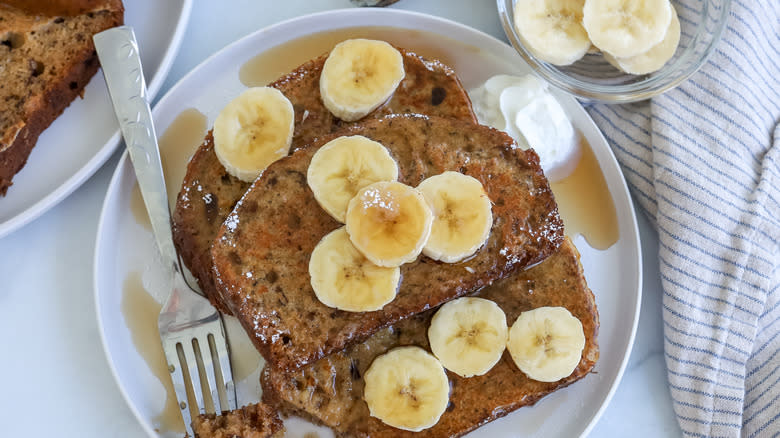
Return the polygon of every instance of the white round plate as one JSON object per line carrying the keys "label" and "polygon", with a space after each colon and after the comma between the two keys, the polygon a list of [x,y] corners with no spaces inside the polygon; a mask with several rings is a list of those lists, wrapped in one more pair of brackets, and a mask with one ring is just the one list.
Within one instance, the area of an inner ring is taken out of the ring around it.
{"label": "white round plate", "polygon": [[[641,290],[641,256],[636,221],[629,194],[618,164],[601,133],[580,105],[571,97],[560,93],[558,97],[576,127],[590,143],[602,169],[617,210],[620,239],[606,251],[592,250],[581,236],[576,239],[589,285],[595,293],[601,321],[599,339],[601,355],[594,372],[581,381],[546,397],[534,406],[521,409],[472,433],[476,437],[573,437],[587,434],[610,399],[620,379],[629,356],[638,320]],[[207,116],[210,126],[222,106],[246,88],[239,80],[239,68],[257,54],[282,43],[314,33],[347,27],[346,23],[359,23],[363,26],[388,26],[409,29],[407,33],[419,40],[408,48],[414,50],[418,44],[442,54],[459,75],[467,89],[498,73],[523,74],[531,70],[511,47],[485,34],[460,24],[426,15],[385,9],[349,9],[304,16],[269,27],[237,41],[205,61],[185,77],[161,99],[154,110],[154,118],[161,134],[184,109],[194,107]],[[125,153],[118,166],[106,195],[96,243],[95,266],[96,309],[106,354],[119,385],[131,408],[150,436],[178,436],[174,433],[155,432],[159,425],[153,420],[160,412],[165,396],[163,387],[150,372],[134,346],[129,329],[121,311],[123,284],[128,275],[142,274],[145,287],[161,302],[167,290],[157,263],[158,258],[152,234],[135,220],[130,208],[136,178]],[[259,388],[256,372],[238,383],[240,404],[258,400]],[[302,421],[287,421],[290,436],[301,436],[313,427]],[[233,332],[233,342],[246,337],[235,325],[232,318],[227,318],[229,335]],[[330,432],[319,429],[320,436],[330,436]]]}
{"label": "white round plate", "polygon": [[[82,184],[109,158],[119,143],[119,129],[101,72],[99,71],[85,88],[83,99],[77,97],[66,109],[42,134],[22,170],[13,177],[13,185],[9,188],[5,197],[0,197],[0,238],[38,217],[66,197]],[[190,14],[192,0],[125,0],[125,23],[133,27],[140,47],[150,98],[154,97],[162,85],[180,45]]]}

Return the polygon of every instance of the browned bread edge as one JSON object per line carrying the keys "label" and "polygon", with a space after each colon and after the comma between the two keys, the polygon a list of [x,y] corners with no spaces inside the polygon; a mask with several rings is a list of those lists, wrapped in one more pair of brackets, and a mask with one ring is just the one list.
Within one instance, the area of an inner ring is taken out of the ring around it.
{"label": "browned bread edge", "polygon": [[[41,133],[60,115],[74,99],[82,93],[84,88],[100,67],[93,44],[90,38],[88,46],[74,57],[71,68],[55,82],[51,83],[40,100],[36,108],[29,112],[26,122],[12,143],[0,152],[0,196],[5,195],[9,187],[13,184],[12,179],[24,166]],[[118,9],[111,11],[111,24],[104,28],[121,25],[123,21],[123,9],[121,2],[117,2]]]}

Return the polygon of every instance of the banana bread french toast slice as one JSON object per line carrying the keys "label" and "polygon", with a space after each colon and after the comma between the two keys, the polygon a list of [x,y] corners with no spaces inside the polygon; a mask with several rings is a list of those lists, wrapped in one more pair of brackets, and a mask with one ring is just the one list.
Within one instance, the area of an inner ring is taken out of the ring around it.
{"label": "banana bread french toast slice", "polygon": [[537,266],[514,274],[480,291],[475,295],[496,302],[505,313],[510,326],[521,312],[544,306],[563,306],[582,322],[586,342],[580,362],[572,374],[556,382],[545,383],[529,379],[517,368],[507,350],[496,365],[484,375],[466,378],[447,372],[451,387],[449,406],[435,426],[417,433],[396,429],[371,416],[363,397],[363,375],[375,358],[398,346],[415,345],[429,350],[427,331],[436,308],[381,330],[362,343],[353,345],[342,351],[321,359],[298,370],[287,372],[266,367],[262,373],[263,401],[279,408],[283,415],[296,415],[333,429],[338,436],[363,437],[409,437],[421,435],[435,438],[458,437],[524,406],[532,405],[543,397],[584,377],[591,372],[599,356],[598,341],[599,318],[594,296],[586,284],[576,247],[567,237],[559,250]]}
{"label": "banana bread french toast slice", "polygon": [[[512,272],[543,260],[556,250],[563,238],[563,228],[552,193],[534,151],[522,151],[507,134],[482,125],[450,119],[417,115],[393,115],[367,121],[324,138],[272,164],[254,183],[227,218],[212,246],[216,286],[265,359],[274,367],[291,370],[363,340],[385,326],[486,286]],[[312,250],[325,235],[341,226],[318,205],[307,183],[306,176],[310,160],[319,147],[338,135],[362,135],[383,144],[397,162],[400,172],[399,181],[415,187],[425,178],[451,169],[472,176],[481,182],[493,204],[493,223],[488,241],[472,257],[457,263],[441,263],[423,256],[401,267],[401,283],[396,298],[379,311],[355,313],[330,308],[318,301],[311,287],[308,265]]]}
{"label": "banana bread french toast slice", "polygon": [[[213,264],[209,250],[219,228],[224,220],[250,185],[230,175],[216,157],[212,135],[210,131],[203,144],[190,160],[172,218],[174,243],[185,264],[197,279],[201,289],[215,306],[224,313],[231,314],[230,309],[217,292],[212,275]],[[452,69],[437,61],[424,59],[410,51],[399,49],[403,56],[406,76],[390,99],[367,117],[372,118],[398,113],[415,113],[453,118],[476,123],[469,98]],[[319,79],[327,55],[323,55],[304,64],[270,85],[280,90],[294,104],[295,124],[291,153],[315,139],[349,124],[334,117],[323,104],[320,96]]]}
{"label": "banana bread french toast slice", "polygon": [[[10,4],[0,3],[0,108],[0,196],[5,195],[15,174],[23,168],[40,135],[82,91],[98,69],[99,65],[92,38],[93,34],[122,24],[124,10],[121,0],[98,0],[75,2],[60,1],[38,2],[14,0]],[[78,3],[74,7],[67,3]]]}
{"label": "banana bread french toast slice", "polygon": [[239,408],[233,411],[225,412],[220,415],[210,414],[201,414],[193,419],[193,428],[194,438],[281,438],[284,434],[284,427],[277,411],[269,405],[262,403],[258,403]]}

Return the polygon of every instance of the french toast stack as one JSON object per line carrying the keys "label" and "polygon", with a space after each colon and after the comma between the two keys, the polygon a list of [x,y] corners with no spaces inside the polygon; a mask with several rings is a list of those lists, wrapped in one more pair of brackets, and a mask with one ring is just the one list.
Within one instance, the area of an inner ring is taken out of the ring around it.
{"label": "french toast stack", "polygon": [[[385,103],[349,122],[334,116],[322,94],[321,76],[329,55],[318,57],[270,85],[290,100],[294,113],[290,154],[268,165],[253,182],[242,180],[229,171],[215,148],[216,133],[210,132],[189,163],[172,221],[176,248],[208,297],[221,311],[235,315],[267,362],[262,378],[263,402],[285,415],[297,415],[333,429],[339,436],[459,436],[587,376],[598,358],[598,315],[593,295],[585,282],[577,250],[565,234],[554,198],[535,152],[520,150],[508,134],[477,124],[467,95],[453,70],[437,61],[427,60],[400,48],[405,75]],[[397,164],[397,182],[413,188],[432,176],[455,172],[475,179],[491,202],[492,220],[486,240],[472,255],[447,263],[422,255],[400,266],[400,283],[393,298],[377,310],[349,311],[324,304],[312,284],[311,258],[316,247],[344,222],[325,211],[312,189],[307,170],[319,152],[344,136],[380,143]],[[430,353],[428,329],[439,306],[465,296],[473,296],[492,301],[502,310],[510,324],[523,312],[542,307],[563,307],[580,322],[585,341],[581,357],[570,375],[550,381],[535,381],[519,369],[507,350],[487,373],[468,378],[448,370],[449,402],[443,415],[421,432],[403,431],[377,418],[364,399],[365,377],[375,359],[402,346],[415,346]]]}
{"label": "french toast stack", "polygon": [[[173,216],[173,232],[175,244],[186,265],[197,279],[201,289],[215,306],[224,313],[232,314],[231,310],[222,299],[213,279],[210,247],[220,227],[237,202],[249,188],[250,184],[230,175],[220,163],[215,153],[213,136],[210,132],[189,163]],[[398,90],[384,105],[369,116],[374,118],[392,114],[414,113],[458,119],[476,123],[476,119],[465,91],[452,70],[440,63],[427,61],[413,53],[402,50],[406,75]],[[287,75],[269,85],[279,90],[290,100],[295,110],[294,129],[291,152],[304,147],[316,138],[337,131],[346,123],[332,115],[323,104],[320,94],[319,79],[327,55],[323,55],[302,65]]]}

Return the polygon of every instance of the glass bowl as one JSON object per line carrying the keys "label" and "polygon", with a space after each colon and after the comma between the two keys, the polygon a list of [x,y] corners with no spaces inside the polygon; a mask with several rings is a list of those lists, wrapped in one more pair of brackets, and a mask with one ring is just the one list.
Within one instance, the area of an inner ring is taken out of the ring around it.
{"label": "glass bowl", "polygon": [[524,46],[514,26],[514,8],[516,0],[497,0],[497,8],[505,34],[518,53],[524,58],[539,75],[552,84],[582,99],[600,101],[610,103],[624,103],[644,100],[660,94],[675,87],[696,72],[704,63],[717,44],[725,27],[730,10],[730,0],[701,0],[697,2],[689,2],[684,6],[673,0],[672,2],[678,14],[681,26],[681,34],[678,48],[674,56],[659,70],[650,74],[634,75],[624,73],[609,64],[600,53],[589,53],[573,64],[566,66],[557,66],[541,60]]}

